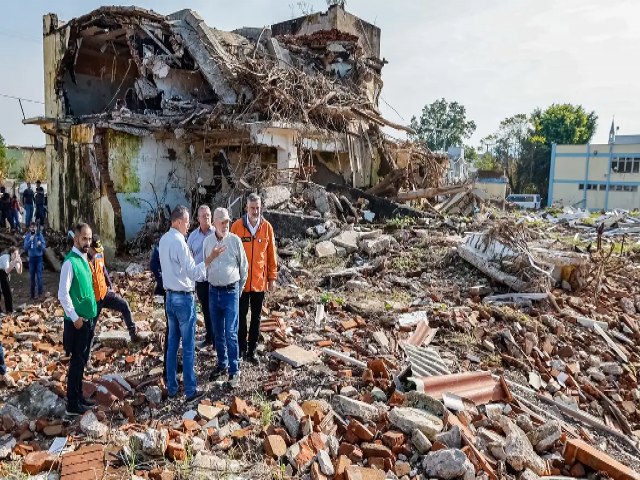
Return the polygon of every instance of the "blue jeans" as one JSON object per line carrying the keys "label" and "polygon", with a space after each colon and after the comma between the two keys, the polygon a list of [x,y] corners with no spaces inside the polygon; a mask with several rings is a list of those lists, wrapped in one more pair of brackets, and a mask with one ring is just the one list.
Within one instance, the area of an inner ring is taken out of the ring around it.
{"label": "blue jeans", "polygon": [[183,358],[183,374],[184,390],[187,397],[193,396],[196,392],[197,386],[194,367],[195,355],[196,307],[194,294],[185,294],[168,291],[166,297],[166,311],[168,322],[167,358],[166,365],[167,388],[170,396],[176,395],[178,390],[177,373],[177,355],[180,341],[182,338]]}
{"label": "blue jeans", "polygon": [[31,298],[34,298],[36,295],[36,285],[37,287],[37,294],[42,296],[43,292],[43,256],[34,256],[29,258],[30,289]]}
{"label": "blue jeans", "polygon": [[19,231],[20,229],[19,215],[19,211],[12,208],[10,222],[12,229]]}
{"label": "blue jeans", "polygon": [[209,299],[210,315],[212,324],[218,362],[217,370],[229,369],[229,375],[238,373],[239,367],[238,327],[239,319],[239,292],[238,281],[230,288],[209,286]]}
{"label": "blue jeans", "polygon": [[33,218],[34,208],[33,204],[26,204],[24,205],[25,213],[25,225],[27,229],[31,223]]}
{"label": "blue jeans", "polygon": [[5,363],[3,347],[0,343],[0,375],[4,375],[7,372]]}

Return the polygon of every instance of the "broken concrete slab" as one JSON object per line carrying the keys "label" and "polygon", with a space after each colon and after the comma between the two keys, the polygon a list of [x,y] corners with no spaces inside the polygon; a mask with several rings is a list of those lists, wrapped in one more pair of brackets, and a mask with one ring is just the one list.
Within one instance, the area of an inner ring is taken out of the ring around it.
{"label": "broken concrete slab", "polygon": [[10,398],[7,402],[16,407],[30,418],[38,418],[59,417],[63,416],[66,408],[64,400],[54,393],[48,388],[38,383],[32,383],[24,390],[17,395]]}
{"label": "broken concrete slab", "polygon": [[395,407],[389,414],[389,420],[391,424],[410,436],[416,429],[421,431],[431,442],[435,441],[437,434],[443,430],[444,426],[442,419],[435,415],[416,408],[406,407]]}
{"label": "broken concrete slab", "polygon": [[111,330],[102,332],[97,336],[96,341],[102,345],[107,347],[116,348],[121,348],[127,346],[131,341],[128,331],[124,330]]}
{"label": "broken concrete slab", "polygon": [[332,402],[335,410],[340,414],[344,416],[352,416],[367,421],[371,421],[377,419],[379,415],[378,409],[374,406],[361,401],[350,398],[340,395],[333,395]]}
{"label": "broken concrete slab", "polygon": [[361,246],[363,251],[370,256],[380,255],[385,252],[390,248],[391,244],[391,237],[387,235],[383,235],[379,237],[372,239],[363,239],[361,242]]}
{"label": "broken concrete slab", "polygon": [[268,209],[278,206],[288,201],[291,197],[291,191],[288,187],[280,185],[276,185],[274,186],[270,186],[262,189],[261,193],[263,205],[263,208]]}
{"label": "broken concrete slab", "polygon": [[461,478],[464,480],[475,480],[475,470],[473,465],[463,451],[458,449],[444,449],[433,452],[429,452],[423,460],[423,467],[427,476],[431,478],[436,478],[446,480],[451,480]]}
{"label": "broken concrete slab", "polygon": [[360,233],[353,230],[346,230],[341,233],[337,236],[331,239],[331,240],[337,247],[341,247],[345,249],[348,254],[354,253],[358,251],[358,242],[360,238]]}
{"label": "broken concrete slab", "polygon": [[304,238],[306,234],[306,230],[311,227],[312,228],[325,222],[322,218],[306,215],[270,210],[265,210],[263,213],[264,218],[272,224],[276,238]]}
{"label": "broken concrete slab", "polygon": [[317,363],[319,362],[319,357],[315,352],[303,349],[295,345],[291,345],[277,350],[271,353],[271,356],[281,361],[289,364],[296,368],[306,365]]}
{"label": "broken concrete slab", "polygon": [[318,258],[325,258],[335,256],[337,252],[335,245],[330,241],[324,241],[316,244],[314,248],[315,248],[315,253]]}
{"label": "broken concrete slab", "polygon": [[547,470],[547,466],[542,458],[537,455],[527,437],[525,433],[514,423],[506,417],[502,416],[498,420],[500,426],[507,436],[506,437],[504,450],[506,455],[506,459],[508,464],[517,471],[522,471],[526,468],[530,468],[534,472],[539,475],[544,475]]}
{"label": "broken concrete slab", "polygon": [[108,433],[108,426],[100,422],[92,411],[87,411],[82,417],[80,421],[80,427],[83,433],[92,438],[97,439],[104,438]]}

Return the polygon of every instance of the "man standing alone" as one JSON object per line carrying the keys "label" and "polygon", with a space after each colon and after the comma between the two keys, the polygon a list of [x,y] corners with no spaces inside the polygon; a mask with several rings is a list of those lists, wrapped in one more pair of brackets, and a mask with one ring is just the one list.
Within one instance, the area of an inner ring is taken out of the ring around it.
{"label": "man standing alone", "polygon": [[[196,263],[204,262],[203,245],[204,240],[210,235],[214,233],[211,222],[211,211],[208,206],[203,205],[198,208],[198,217],[199,227],[189,235],[187,243]],[[196,282],[196,294],[201,306],[206,330],[205,338],[201,346],[215,345],[209,310],[209,284],[206,280]]]}
{"label": "man standing alone", "polygon": [[92,229],[85,223],[76,224],[72,249],[66,257],[61,270],[58,297],[64,311],[63,347],[70,356],[70,362],[67,380],[67,415],[81,415],[94,405],[92,401],[85,399],[82,392],[82,385],[84,370],[88,360],[95,320],[97,316],[97,306],[93,288],[92,276],[87,257],[92,238]]}
{"label": "man standing alone", "polygon": [[189,212],[186,207],[178,205],[171,214],[171,229],[161,237],[159,251],[163,283],[166,293],[166,311],[168,322],[168,334],[166,368],[166,378],[169,397],[175,397],[178,391],[177,374],[177,354],[180,342],[182,339],[183,353],[183,368],[184,390],[188,401],[194,400],[202,395],[197,389],[194,364],[195,356],[195,340],[196,312],[194,294],[195,282],[203,280],[206,275],[206,269],[221,252],[220,248],[210,250],[203,263],[196,264],[187,245],[185,238],[189,224]]}
{"label": "man standing alone", "polygon": [[[260,318],[266,291],[274,291],[277,278],[277,261],[275,239],[272,225],[261,216],[261,198],[253,192],[247,199],[246,214],[234,222],[230,231],[240,237],[248,260],[249,268],[248,280],[240,298],[239,315],[239,340],[240,354],[253,364],[259,364],[256,349],[260,332]],[[247,342],[247,313],[251,306],[251,319]]]}
{"label": "man standing alone", "polygon": [[34,208],[34,199],[35,193],[31,187],[31,183],[27,181],[26,188],[22,193],[22,203],[24,207],[25,211],[25,226],[30,226],[33,218]]}
{"label": "man standing alone", "polygon": [[238,317],[238,311],[239,293],[243,288],[247,279],[248,270],[247,259],[240,239],[234,234],[229,232],[231,219],[226,208],[216,208],[213,218],[215,233],[204,240],[204,255],[217,249],[221,252],[220,257],[215,260],[207,271],[207,279],[210,284],[209,299],[213,329],[215,333],[216,350],[218,362],[216,370],[210,375],[210,380],[215,380],[228,372],[230,386],[235,387],[239,380]]}
{"label": "man standing alone", "polygon": [[46,242],[41,232],[36,227],[35,223],[29,225],[30,231],[25,237],[23,245],[24,250],[28,253],[30,280],[30,297],[33,301],[36,297],[36,291],[39,298],[43,293],[43,256],[46,249]]}

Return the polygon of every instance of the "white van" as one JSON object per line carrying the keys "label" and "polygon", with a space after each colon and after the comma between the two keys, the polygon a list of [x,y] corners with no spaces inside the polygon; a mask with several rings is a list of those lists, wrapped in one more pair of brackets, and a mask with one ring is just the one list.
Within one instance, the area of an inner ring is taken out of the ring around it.
{"label": "white van", "polygon": [[539,209],[541,205],[541,199],[539,194],[511,194],[507,196],[506,201],[514,204],[521,208],[526,209]]}

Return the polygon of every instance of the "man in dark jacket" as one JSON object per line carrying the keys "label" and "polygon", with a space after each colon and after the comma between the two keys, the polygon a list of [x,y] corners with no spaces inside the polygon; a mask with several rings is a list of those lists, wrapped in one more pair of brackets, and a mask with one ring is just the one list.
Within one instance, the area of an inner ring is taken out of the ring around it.
{"label": "man in dark jacket", "polygon": [[30,226],[33,218],[34,210],[34,201],[35,193],[31,187],[31,183],[27,181],[27,187],[22,193],[22,205],[24,206],[25,214],[25,226]]}

